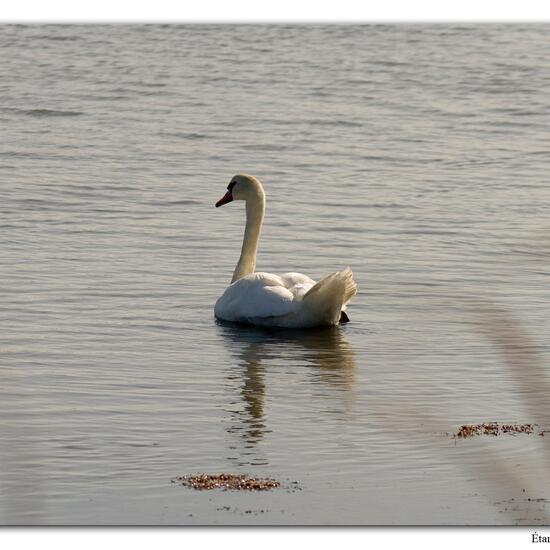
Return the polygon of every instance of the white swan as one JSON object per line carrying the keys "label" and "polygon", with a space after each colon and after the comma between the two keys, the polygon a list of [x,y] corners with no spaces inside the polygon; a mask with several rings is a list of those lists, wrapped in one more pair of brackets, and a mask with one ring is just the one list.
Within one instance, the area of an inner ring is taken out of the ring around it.
{"label": "white swan", "polygon": [[356,292],[357,288],[350,268],[330,274],[317,283],[307,276],[297,273],[289,273],[279,276],[262,272],[254,272],[255,268],[257,248],[265,209],[265,196],[263,188],[259,180],[251,175],[240,174],[233,177],[223,198],[216,203],[216,208],[234,200],[244,200],[246,204],[246,223],[241,254],[229,286],[215,304],[215,317],[221,320],[247,323],[255,325],[295,328],[304,328],[335,325],[349,320],[344,311],[346,305]]}

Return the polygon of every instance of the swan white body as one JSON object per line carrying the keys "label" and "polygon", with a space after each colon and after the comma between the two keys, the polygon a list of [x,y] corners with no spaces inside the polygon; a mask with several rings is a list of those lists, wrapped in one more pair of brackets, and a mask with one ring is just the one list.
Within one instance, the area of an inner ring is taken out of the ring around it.
{"label": "swan white body", "polygon": [[252,176],[241,174],[233,177],[226,194],[215,206],[219,206],[233,200],[246,200],[247,220],[240,259],[234,272],[232,282],[217,301],[215,307],[215,316],[219,319],[227,321],[248,323],[263,326],[272,326],[292,328],[305,328],[319,326],[330,326],[338,324],[345,306],[356,292],[352,271],[349,267],[340,272],[329,275],[317,283],[306,275],[292,272],[280,276],[262,272],[254,272],[257,248],[265,207],[265,195],[260,182]]}

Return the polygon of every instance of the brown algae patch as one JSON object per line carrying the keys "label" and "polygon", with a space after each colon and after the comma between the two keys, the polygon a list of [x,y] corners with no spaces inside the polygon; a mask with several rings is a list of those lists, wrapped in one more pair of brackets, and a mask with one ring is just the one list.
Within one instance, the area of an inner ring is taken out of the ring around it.
{"label": "brown algae patch", "polygon": [[[491,435],[496,436],[504,434],[514,435],[519,433],[534,434],[534,424],[500,424],[496,422],[488,422],[490,423],[474,424],[470,424],[462,425],[457,432],[452,437],[467,438],[479,435]],[[539,435],[543,436],[545,431],[540,431]]]}
{"label": "brown algae patch", "polygon": [[172,481],[197,490],[204,490],[219,489],[230,490],[253,491],[260,491],[269,490],[280,487],[281,483],[275,479],[267,478],[258,478],[252,477],[242,474],[237,475],[223,473],[214,475],[205,474],[178,476]]}

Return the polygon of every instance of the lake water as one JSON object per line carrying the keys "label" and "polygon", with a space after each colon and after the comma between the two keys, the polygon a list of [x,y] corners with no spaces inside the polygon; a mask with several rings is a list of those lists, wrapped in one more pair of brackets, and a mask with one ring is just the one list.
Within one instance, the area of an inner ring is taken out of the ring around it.
{"label": "lake water", "polygon": [[[549,524],[550,438],[537,435],[550,425],[550,220],[550,25],[455,25],[275,26],[248,25],[1,26],[0,257],[0,523],[15,524]],[[244,170],[264,183],[268,203],[256,268],[277,273],[300,271],[315,279],[351,264],[359,290],[348,310],[351,324],[323,331],[266,331],[218,324],[213,317],[213,304],[229,283],[240,249],[245,216],[241,202],[214,209],[233,174]],[[299,490],[281,489],[263,493],[197,492],[170,482],[175,476],[196,473],[245,473],[299,483]],[[533,435],[453,439],[461,424],[489,421],[539,424]]]}

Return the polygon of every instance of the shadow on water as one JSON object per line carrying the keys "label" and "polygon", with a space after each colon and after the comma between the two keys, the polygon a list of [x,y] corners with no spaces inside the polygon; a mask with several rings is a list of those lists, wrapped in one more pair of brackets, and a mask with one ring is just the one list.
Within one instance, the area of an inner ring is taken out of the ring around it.
{"label": "shadow on water", "polygon": [[237,359],[237,368],[232,368],[228,377],[232,385],[236,381],[240,386],[239,398],[229,403],[230,423],[227,429],[228,434],[239,434],[240,444],[231,446],[230,450],[239,452],[240,458],[232,457],[238,464],[264,465],[268,463],[266,458],[258,455],[259,445],[270,431],[266,414],[267,380],[268,376],[267,367],[272,364],[275,372],[280,372],[281,362],[294,370],[305,368],[311,383],[316,385],[321,384],[330,391],[349,394],[355,379],[355,355],[339,327],[318,329],[297,330],[257,327],[246,325],[216,321],[220,335],[225,342],[231,356]]}
{"label": "shadow on water", "polygon": [[[550,378],[548,374],[548,367],[541,352],[544,348],[512,312],[501,306],[487,303],[484,307],[480,307],[477,313],[479,332],[486,338],[508,369],[510,380],[516,392],[523,397],[528,420],[534,424],[535,434],[548,429],[548,397],[550,393]],[[485,449],[485,456],[490,466],[484,470],[481,464],[477,469],[482,471],[485,478],[491,480],[495,486],[502,487],[502,480],[506,480],[505,486],[509,499],[495,503],[501,506],[507,503],[515,503],[502,511],[510,516],[514,524],[548,524],[549,518],[546,506],[549,500],[545,491],[548,484],[548,477],[543,478],[534,483],[531,476],[526,476],[517,463],[507,460],[494,449]],[[545,465],[544,471],[548,473],[550,466],[548,437],[538,438],[537,444],[542,448],[541,457]]]}

